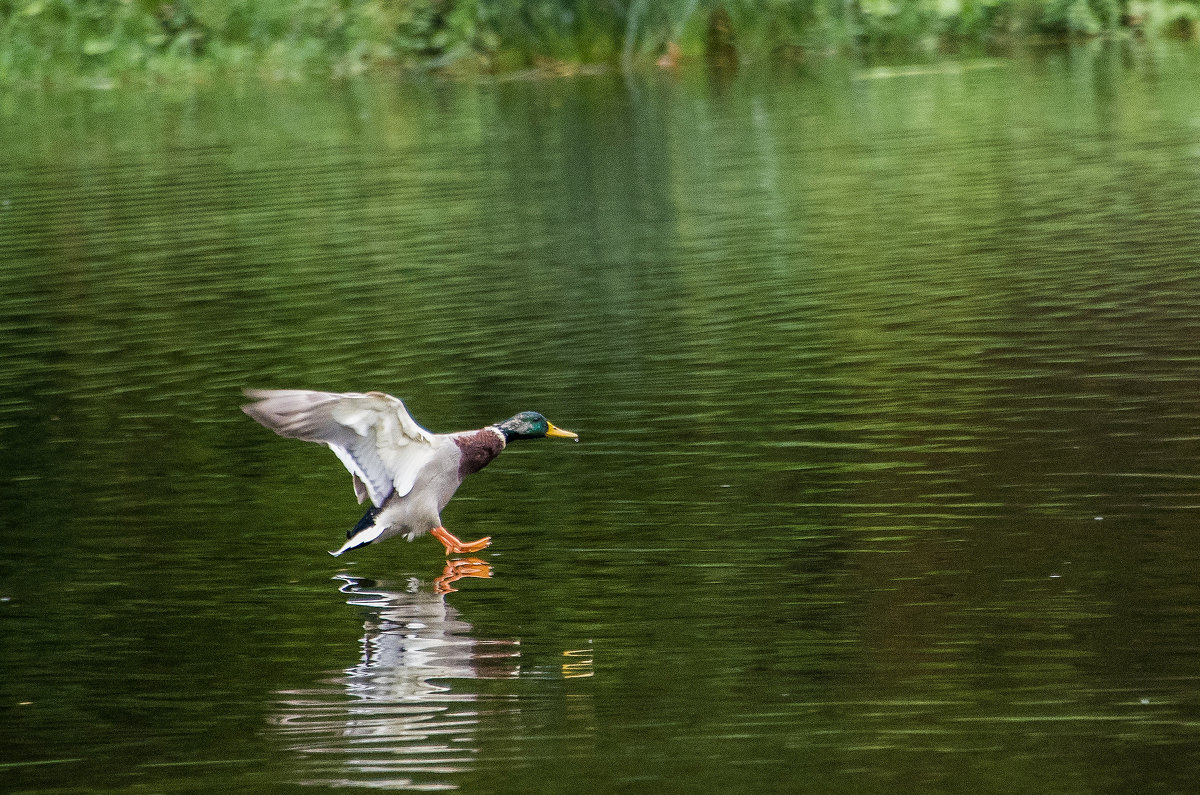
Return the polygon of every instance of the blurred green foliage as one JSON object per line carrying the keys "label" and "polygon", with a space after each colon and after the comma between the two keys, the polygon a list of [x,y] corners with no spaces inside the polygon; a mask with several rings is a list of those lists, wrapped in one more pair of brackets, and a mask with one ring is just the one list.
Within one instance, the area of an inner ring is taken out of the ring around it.
{"label": "blurred green foliage", "polygon": [[652,62],[656,59],[755,58],[812,50],[930,49],[963,40],[988,44],[1028,35],[1089,36],[1118,32],[1196,38],[1200,16],[1200,0],[726,0],[387,0],[0,0],[0,81],[52,79],[64,75],[84,75],[103,80],[138,74],[160,77],[250,66],[280,79],[318,71],[341,76],[379,68],[456,68],[501,70],[543,65],[562,69],[581,64]]}

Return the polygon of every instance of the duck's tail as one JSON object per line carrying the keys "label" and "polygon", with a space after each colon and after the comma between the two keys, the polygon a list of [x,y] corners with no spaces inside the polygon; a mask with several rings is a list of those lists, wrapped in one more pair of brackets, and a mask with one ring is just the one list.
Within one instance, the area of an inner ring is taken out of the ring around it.
{"label": "duck's tail", "polygon": [[347,551],[370,544],[380,536],[386,528],[386,524],[377,524],[376,520],[380,512],[379,508],[371,506],[357,523],[347,534],[347,541],[337,551],[330,551],[329,555],[338,556]]}

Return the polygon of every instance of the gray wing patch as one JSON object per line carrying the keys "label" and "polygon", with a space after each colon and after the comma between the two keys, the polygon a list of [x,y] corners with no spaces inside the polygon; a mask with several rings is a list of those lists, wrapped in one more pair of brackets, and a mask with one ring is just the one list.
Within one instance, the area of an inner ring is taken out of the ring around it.
{"label": "gray wing patch", "polygon": [[357,501],[360,504],[369,497],[369,491],[364,483],[356,474],[352,474],[353,485]]}
{"label": "gray wing patch", "polygon": [[434,456],[433,436],[415,423],[400,400],[382,393],[330,393],[301,390],[247,390],[246,394],[257,401],[241,407],[249,416],[282,436],[323,443],[333,450],[352,475],[356,496],[360,503],[367,497],[379,508],[394,493],[404,496],[411,490],[421,469],[432,461]]}
{"label": "gray wing patch", "polygon": [[328,447],[333,451],[352,474],[355,493],[359,503],[369,496],[373,505],[380,508],[394,490],[392,480],[383,463],[367,444],[357,444],[354,452],[346,448],[329,442]]}

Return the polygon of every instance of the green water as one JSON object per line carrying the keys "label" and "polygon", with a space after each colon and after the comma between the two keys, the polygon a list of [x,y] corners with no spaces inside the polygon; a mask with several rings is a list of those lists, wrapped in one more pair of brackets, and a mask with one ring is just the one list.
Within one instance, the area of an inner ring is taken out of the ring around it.
{"label": "green water", "polygon": [[[0,790],[192,791],[352,787],[532,791],[1187,791],[1200,775],[1200,97],[1200,59],[1184,51],[1126,56],[1100,48],[938,68],[866,71],[829,61],[774,75],[598,76],[539,81],[375,83],[5,95],[0,110]],[[328,555],[359,516],[348,476],[328,450],[271,435],[237,410],[245,386],[390,391],[430,430],[466,430],[535,408],[584,439],[522,443],[465,484],[442,518],[464,540],[491,535],[491,579],[465,578],[436,594],[446,557],[433,539],[387,541],[335,560]]]}

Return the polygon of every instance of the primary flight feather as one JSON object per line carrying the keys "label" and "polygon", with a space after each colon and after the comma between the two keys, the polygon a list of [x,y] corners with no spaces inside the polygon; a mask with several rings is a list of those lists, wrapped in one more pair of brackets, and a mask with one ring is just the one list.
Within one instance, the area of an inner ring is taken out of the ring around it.
{"label": "primary flight feather", "polygon": [[349,470],[359,503],[369,498],[372,506],[349,534],[345,545],[329,554],[336,555],[403,532],[409,540],[430,532],[444,545],[447,554],[474,553],[490,545],[490,537],[463,543],[443,527],[439,514],[466,476],[480,470],[498,455],[511,440],[552,437],[579,439],[576,434],[556,427],[537,412],[522,412],[505,421],[476,430],[445,434],[430,433],[414,421],[400,399],[380,392],[356,393],[334,393],[300,390],[245,390],[254,401],[241,407],[246,414],[281,436],[321,443],[329,447]]}

